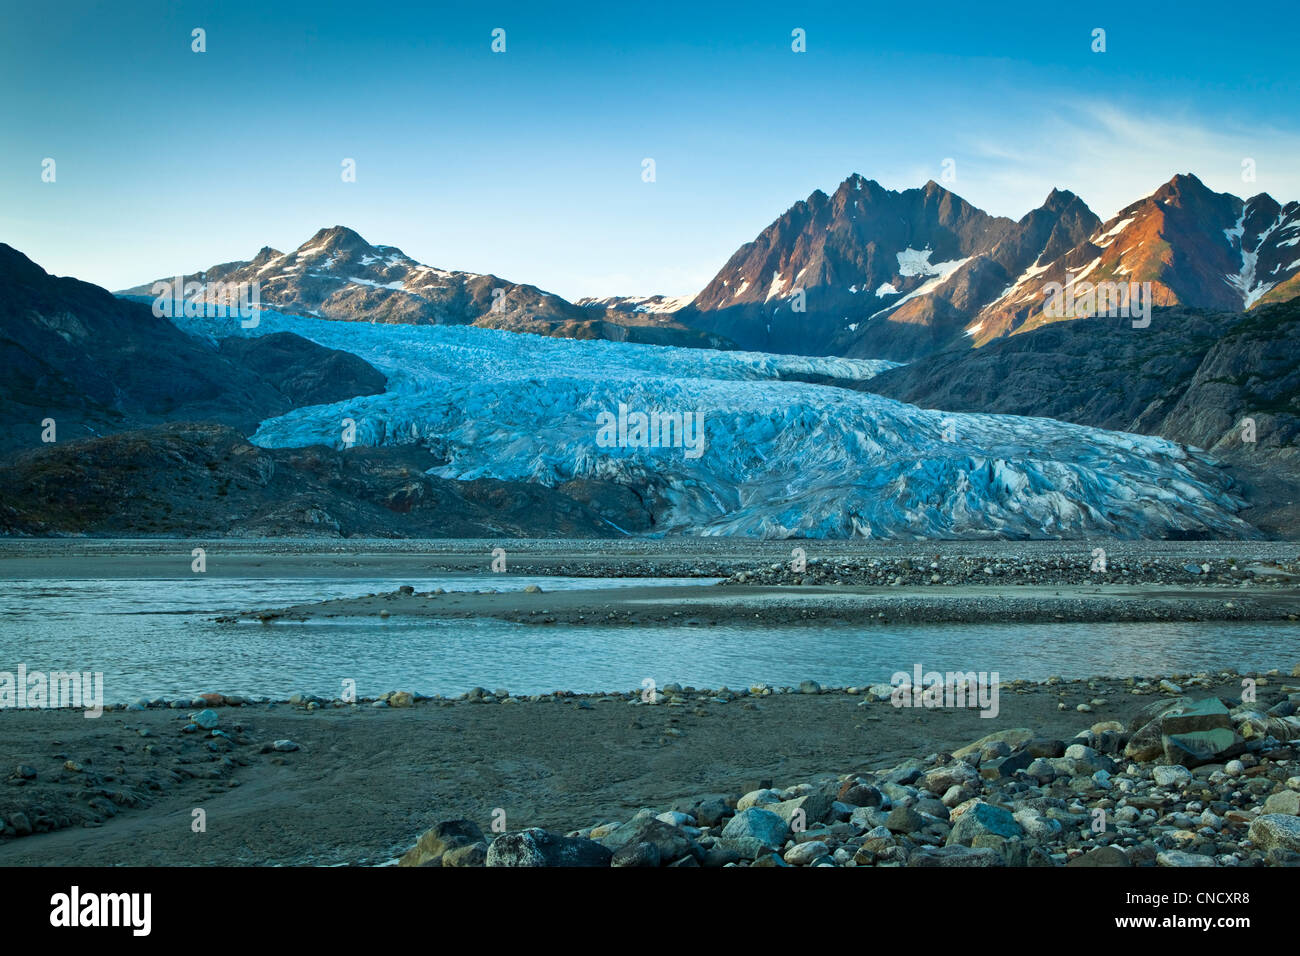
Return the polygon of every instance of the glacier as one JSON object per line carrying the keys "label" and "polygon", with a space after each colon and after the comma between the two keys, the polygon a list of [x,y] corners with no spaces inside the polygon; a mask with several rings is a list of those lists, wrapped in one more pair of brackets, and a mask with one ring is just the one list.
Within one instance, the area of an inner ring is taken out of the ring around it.
{"label": "glacier", "polygon": [[[545,337],[464,326],[396,325],[324,320],[263,310],[258,328],[245,330],[233,319],[175,318],[183,330],[210,338],[288,331],[364,358],[390,378],[386,393],[295,410],[262,423],[251,440],[264,447],[344,446],[344,419],[354,422],[356,443],[378,445],[420,443],[445,462],[432,473],[451,479],[495,478],[557,484],[576,478],[606,479],[633,487],[654,515],[656,532],[784,538],[862,537],[876,539],[1260,536],[1235,514],[1244,506],[1230,479],[1209,455],[1159,438],[1096,429],[1048,419],[926,410],[864,391],[801,379],[865,382],[896,362],[703,350]],[[600,447],[597,418],[622,406],[651,415],[702,414],[704,453],[691,459],[678,447]]]}

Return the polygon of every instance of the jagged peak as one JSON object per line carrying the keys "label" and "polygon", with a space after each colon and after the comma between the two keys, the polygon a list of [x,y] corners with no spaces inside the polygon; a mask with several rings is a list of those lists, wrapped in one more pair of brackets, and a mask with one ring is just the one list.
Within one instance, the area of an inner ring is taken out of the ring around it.
{"label": "jagged peak", "polygon": [[1180,197],[1186,194],[1212,195],[1214,193],[1197,177],[1191,173],[1178,173],[1152,193],[1148,199],[1155,201],[1161,201]]}
{"label": "jagged peak", "polygon": [[262,246],[250,262],[259,264],[284,255],[280,251],[269,246]]}
{"label": "jagged peak", "polygon": [[880,184],[874,180],[868,179],[859,173],[853,171],[838,187],[837,192],[858,191],[878,192],[883,190]]}

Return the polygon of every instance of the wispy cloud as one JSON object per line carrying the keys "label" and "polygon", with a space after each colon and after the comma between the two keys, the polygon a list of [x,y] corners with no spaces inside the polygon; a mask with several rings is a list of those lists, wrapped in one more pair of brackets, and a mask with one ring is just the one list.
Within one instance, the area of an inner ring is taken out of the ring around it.
{"label": "wispy cloud", "polygon": [[[1214,190],[1248,196],[1267,191],[1282,203],[1300,197],[1300,168],[1293,158],[1300,153],[1300,135],[1288,130],[1241,126],[1228,119],[1211,121],[1187,115],[1136,113],[1112,104],[1084,101],[1045,107],[1036,119],[1003,137],[971,136],[964,143],[975,169],[956,185],[955,191],[988,210],[1015,217],[1039,204],[1051,187],[1067,188],[1081,196],[1100,217],[1107,218],[1132,201],[1155,190],[1176,173],[1194,173]],[[1243,160],[1254,160],[1255,181],[1243,181]]]}

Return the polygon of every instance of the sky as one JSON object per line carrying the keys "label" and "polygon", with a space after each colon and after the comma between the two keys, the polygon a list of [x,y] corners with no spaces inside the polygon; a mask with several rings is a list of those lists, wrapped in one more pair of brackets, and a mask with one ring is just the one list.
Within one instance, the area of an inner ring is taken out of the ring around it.
{"label": "sky", "polygon": [[[1180,172],[1192,172],[1217,191],[1300,200],[1300,5],[1262,0],[1245,4],[1103,2],[1065,11],[1050,3],[684,3],[574,4],[247,2],[0,2],[0,237],[48,270],[116,289],[253,256],[263,245],[290,251],[323,227],[342,224],[433,267],[491,273],[565,296],[697,293],[739,246],[816,188],[830,192],[853,172],[900,190],[934,179],[986,211],[1019,219],[1057,186],[1077,193],[1104,219]],[[206,52],[193,52],[195,28],[205,30]],[[806,52],[792,50],[795,29],[805,31]],[[505,52],[491,50],[497,28],[505,30]],[[1094,52],[1096,29],[1105,30],[1105,52]],[[355,183],[341,176],[348,159],[355,161]],[[1256,179],[1243,182],[1242,163],[1250,159]],[[654,181],[644,181],[644,160],[654,160]]]}

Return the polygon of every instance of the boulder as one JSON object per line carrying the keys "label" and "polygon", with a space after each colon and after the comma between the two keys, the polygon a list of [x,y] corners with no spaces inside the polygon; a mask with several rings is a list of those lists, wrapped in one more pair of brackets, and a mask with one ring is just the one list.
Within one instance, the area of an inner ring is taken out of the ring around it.
{"label": "boulder", "polygon": [[679,827],[661,820],[654,816],[652,810],[642,810],[629,821],[599,840],[603,845],[613,851],[638,843],[649,843],[654,845],[662,863],[670,863],[688,855],[702,860],[704,853],[703,849]]}
{"label": "boulder", "polygon": [[488,846],[485,842],[478,842],[467,845],[454,847],[446,851],[441,858],[441,866],[446,867],[480,867],[486,865]]}
{"label": "boulder", "polygon": [[846,804],[856,807],[879,807],[883,801],[883,795],[877,787],[851,779],[843,784],[838,793],[838,800]]}
{"label": "boulder", "polygon": [[724,845],[753,858],[757,858],[761,852],[779,850],[789,837],[790,831],[786,821],[776,814],[764,808],[752,808],[737,813],[722,830],[721,839]]}
{"label": "boulder", "polygon": [[987,745],[998,742],[1006,743],[1013,750],[1023,746],[1034,737],[1033,732],[1027,728],[1011,728],[990,734],[953,752],[953,757],[959,759],[978,753]]}
{"label": "boulder", "polygon": [[1259,850],[1267,852],[1275,848],[1296,852],[1300,852],[1300,817],[1284,814],[1265,814],[1251,823],[1248,833],[1250,839]]}
{"label": "boulder", "polygon": [[1179,850],[1166,850],[1157,853],[1157,865],[1165,867],[1214,867],[1218,865],[1213,857]]}
{"label": "boulder", "polygon": [[948,845],[960,844],[969,846],[976,837],[987,834],[1009,839],[1024,837],[1024,830],[1009,811],[1004,808],[977,800],[959,807],[953,812],[953,826],[946,841]]}
{"label": "boulder", "polygon": [[950,867],[979,867],[983,868],[1003,866],[1004,862],[996,850],[989,848],[975,849],[959,845],[947,845],[942,847],[922,847],[910,856],[907,863],[909,867],[945,868]]}
{"label": "boulder", "polygon": [[1228,710],[1218,698],[1206,698],[1199,700],[1182,703],[1160,715],[1162,730],[1165,735],[1177,735],[1221,729],[1232,730],[1232,721]]}
{"label": "boulder", "polygon": [[[420,836],[415,846],[402,857],[399,866],[419,866],[433,859],[444,856],[450,850],[486,842],[483,833],[473,821],[463,819],[439,822]],[[443,865],[473,865],[471,864],[447,864]]]}
{"label": "boulder", "polygon": [[815,792],[803,796],[774,804],[765,805],[761,808],[776,814],[788,824],[792,825],[798,810],[803,810],[803,823],[805,827],[814,823],[829,822],[833,814],[831,797],[823,793]]}
{"label": "boulder", "polygon": [[806,866],[829,854],[829,849],[826,843],[821,841],[808,841],[791,847],[784,855],[784,861],[793,866]]}
{"label": "boulder", "polygon": [[1133,732],[1153,721],[1157,721],[1167,712],[1173,709],[1190,703],[1188,698],[1160,698],[1145,705],[1128,721],[1128,731]]}
{"label": "boulder", "polygon": [[1194,775],[1186,767],[1179,765],[1171,766],[1158,766],[1152,769],[1153,780],[1157,786],[1167,789],[1176,789],[1181,790],[1191,783]]}
{"label": "boulder", "polygon": [[608,848],[595,841],[579,837],[567,837],[538,828],[532,828],[516,833],[502,834],[488,848],[486,863],[487,867],[609,867],[613,853]]}
{"label": "boulder", "polygon": [[748,791],[736,802],[736,811],[739,813],[754,807],[763,806],[781,802],[781,792],[769,787]]}
{"label": "boulder", "polygon": [[662,861],[660,851],[654,843],[648,842],[638,842],[624,844],[614,852],[611,861],[611,867],[658,867]]}
{"label": "boulder", "polygon": [[1150,721],[1139,727],[1133,734],[1126,745],[1124,752],[1126,758],[1142,762],[1149,762],[1160,758],[1164,752],[1163,743],[1163,732],[1159,718]]}
{"label": "boulder", "polygon": [[1262,809],[1264,814],[1277,814],[1295,816],[1300,815],[1300,792],[1289,790],[1273,793],[1266,799]]}
{"label": "boulder", "polygon": [[1095,847],[1072,859],[1067,863],[1067,867],[1093,868],[1098,867],[1128,867],[1132,865],[1126,854],[1117,847],[1107,845]]}
{"label": "boulder", "polygon": [[946,793],[951,787],[971,784],[977,781],[979,774],[970,764],[960,760],[932,769],[924,774],[919,782],[923,788],[940,795]]}
{"label": "boulder", "polygon": [[1230,728],[1216,728],[1207,730],[1165,736],[1163,740],[1164,755],[1168,763],[1192,767],[1207,763],[1225,761],[1244,752],[1246,743]]}

